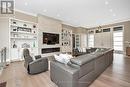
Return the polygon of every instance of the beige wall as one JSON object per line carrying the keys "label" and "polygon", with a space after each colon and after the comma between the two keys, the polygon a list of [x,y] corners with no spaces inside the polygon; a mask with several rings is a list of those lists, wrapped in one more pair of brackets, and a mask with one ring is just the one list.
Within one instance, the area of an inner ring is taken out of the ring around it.
{"label": "beige wall", "polygon": [[34,22],[37,23],[37,17],[35,16],[30,15],[16,11],[15,14],[0,14],[0,17],[10,17],[23,20],[26,21]]}
{"label": "beige wall", "polygon": [[63,24],[62,23],[62,27],[72,30],[72,33],[75,34],[80,34],[80,42],[81,48],[87,47],[87,28],[80,27],[76,27]]}
{"label": "beige wall", "polygon": [[79,27],[77,27],[74,31],[73,29],[73,33],[79,33],[84,34],[82,33],[86,34],[87,32],[87,28]]}
{"label": "beige wall", "polygon": [[23,13],[19,12],[16,11],[15,14],[15,18],[18,19],[26,21],[34,22],[37,23],[37,16],[34,16]]}
{"label": "beige wall", "polygon": [[62,24],[62,27],[65,28],[72,30],[72,32],[76,30],[78,28],[76,27],[64,24]]}
{"label": "beige wall", "polygon": [[41,15],[38,15],[38,24],[39,28],[38,26],[39,30],[39,35],[38,36],[39,38],[38,43],[39,51],[39,55],[41,52],[41,48],[46,48],[49,47],[47,48],[52,47],[60,47],[60,44],[54,45],[43,45],[43,32],[53,33],[57,33],[60,34],[62,29],[62,25],[61,21],[45,16]]}
{"label": "beige wall", "polygon": [[[123,25],[124,27],[124,51],[125,49],[125,48],[129,45],[125,43],[125,41],[129,41],[130,43],[130,21],[125,21],[127,22],[123,22],[112,24],[101,26],[103,28],[110,27]],[[95,28],[89,28],[92,29],[97,29],[97,27],[93,27]]]}

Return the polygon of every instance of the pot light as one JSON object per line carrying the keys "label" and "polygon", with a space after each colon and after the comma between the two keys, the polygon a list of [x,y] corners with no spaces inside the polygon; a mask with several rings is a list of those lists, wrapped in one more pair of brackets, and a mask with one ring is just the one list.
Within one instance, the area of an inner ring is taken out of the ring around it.
{"label": "pot light", "polygon": [[110,3],[107,1],[105,1],[105,4],[108,5]]}
{"label": "pot light", "polygon": [[117,14],[113,14],[114,18],[116,15]]}
{"label": "pot light", "polygon": [[111,9],[108,11],[113,12],[113,10]]}
{"label": "pot light", "polygon": [[60,14],[57,14],[57,17],[60,17]]}
{"label": "pot light", "polygon": [[45,10],[44,8],[43,12],[47,12],[46,8]]}
{"label": "pot light", "polygon": [[27,4],[29,3],[25,2],[25,6],[29,5]]}

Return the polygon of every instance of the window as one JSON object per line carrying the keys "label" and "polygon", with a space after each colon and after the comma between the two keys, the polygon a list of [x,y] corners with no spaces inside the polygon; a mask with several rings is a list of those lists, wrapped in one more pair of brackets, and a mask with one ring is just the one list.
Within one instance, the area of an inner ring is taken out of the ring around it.
{"label": "window", "polygon": [[110,32],[110,28],[106,28],[108,29],[103,29],[103,32]]}
{"label": "window", "polygon": [[114,49],[115,51],[119,51],[122,52],[123,50],[123,27],[114,27],[116,28],[112,28],[114,29],[113,34],[113,43]]}
{"label": "window", "polygon": [[88,47],[94,47],[94,34],[89,34],[88,37]]}

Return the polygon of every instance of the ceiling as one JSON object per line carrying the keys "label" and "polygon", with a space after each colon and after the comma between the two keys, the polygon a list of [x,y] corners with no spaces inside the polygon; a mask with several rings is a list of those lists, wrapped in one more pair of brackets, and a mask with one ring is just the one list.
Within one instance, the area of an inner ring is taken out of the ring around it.
{"label": "ceiling", "polygon": [[109,24],[122,21],[130,20],[130,0],[15,0],[15,8],[19,10],[27,12],[33,14],[42,14],[47,16],[54,17],[55,18],[63,21],[63,23],[68,24],[75,26],[86,27],[93,27],[101,25]]}

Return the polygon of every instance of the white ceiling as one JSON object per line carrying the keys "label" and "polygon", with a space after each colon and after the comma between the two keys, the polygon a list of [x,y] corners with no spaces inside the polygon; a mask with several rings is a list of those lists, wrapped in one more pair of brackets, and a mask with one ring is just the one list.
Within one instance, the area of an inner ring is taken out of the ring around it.
{"label": "white ceiling", "polygon": [[106,24],[110,24],[116,22],[128,20],[130,19],[130,0],[15,0],[15,8],[19,10],[20,10],[33,14],[41,14],[56,18],[61,20],[65,23],[76,26],[87,27],[93,27]]}

